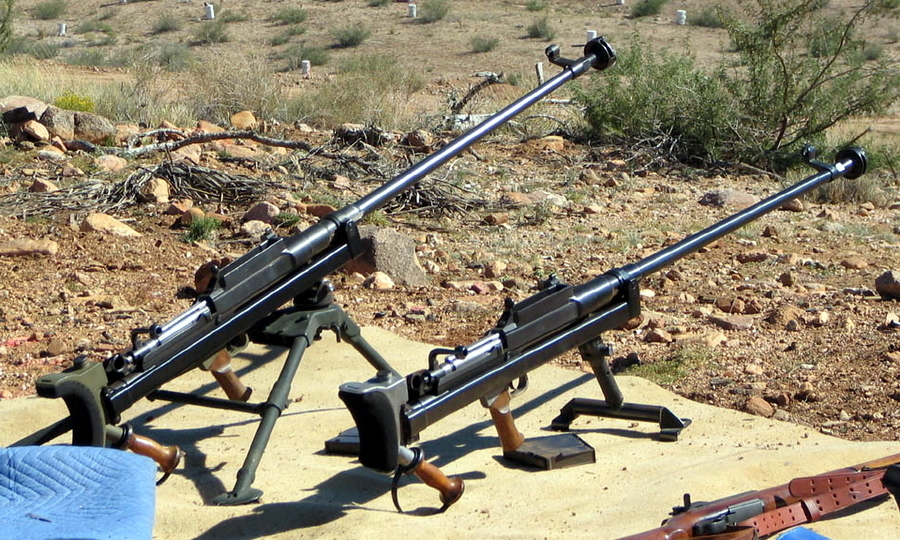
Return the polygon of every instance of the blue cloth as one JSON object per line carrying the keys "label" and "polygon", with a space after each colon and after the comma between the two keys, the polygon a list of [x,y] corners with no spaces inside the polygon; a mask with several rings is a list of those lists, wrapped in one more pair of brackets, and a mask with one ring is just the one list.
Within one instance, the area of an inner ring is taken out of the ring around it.
{"label": "blue cloth", "polygon": [[0,537],[7,540],[151,540],[154,522],[156,465],[151,459],[124,451],[106,448],[66,446],[0,448]]}
{"label": "blue cloth", "polygon": [[801,527],[797,527],[778,536],[776,540],[829,540],[829,539],[811,530]]}

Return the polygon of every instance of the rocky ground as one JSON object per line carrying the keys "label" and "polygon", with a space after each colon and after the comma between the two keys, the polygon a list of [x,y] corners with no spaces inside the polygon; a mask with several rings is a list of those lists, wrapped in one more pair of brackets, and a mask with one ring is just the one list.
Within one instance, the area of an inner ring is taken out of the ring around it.
{"label": "rocky ground", "polygon": [[[615,347],[614,368],[646,376],[691,399],[792,421],[853,440],[897,440],[900,423],[900,304],[876,293],[875,279],[889,271],[900,272],[900,197],[889,194],[877,203],[824,204],[813,195],[767,216],[642,282],[643,315],[627,327],[603,335]],[[171,207],[185,192],[169,194],[171,199],[96,209],[112,215],[136,234],[102,232],[87,222],[85,181],[122,182],[167,161],[164,154],[129,160],[124,173],[108,173],[83,151],[49,157],[6,140],[0,181],[0,305],[0,400],[33,394],[35,376],[63,368],[82,353],[97,361],[128,347],[130,330],[167,320],[191,305],[195,271],[208,260],[239,256],[257,242],[242,221],[247,211],[264,200],[278,208],[272,225],[279,234],[291,234],[313,222],[325,204],[336,207],[353,201],[449,140],[451,133],[434,133],[415,146],[403,134],[372,144],[351,143],[330,131],[294,131],[278,134],[285,140],[301,140],[320,150],[316,155],[250,143],[192,145],[192,160],[205,171],[219,171],[218,182],[238,181],[264,189],[233,201],[195,203],[225,223],[210,239],[190,242],[182,215]],[[427,278],[423,284],[373,284],[367,275],[339,273],[332,276],[337,300],[359,324],[383,327],[406,337],[446,347],[472,343],[495,324],[506,297],[519,301],[534,293],[531,286],[553,274],[573,285],[650,254],[733,213],[751,201],[778,192],[787,180],[739,169],[697,170],[675,165],[647,167],[640,156],[619,149],[582,146],[555,136],[526,141],[505,131],[459,155],[396,203],[370,217],[366,222],[408,235]],[[588,370],[578,356],[570,352],[556,361],[573,369]],[[63,189],[52,194],[27,192],[39,180]]]}

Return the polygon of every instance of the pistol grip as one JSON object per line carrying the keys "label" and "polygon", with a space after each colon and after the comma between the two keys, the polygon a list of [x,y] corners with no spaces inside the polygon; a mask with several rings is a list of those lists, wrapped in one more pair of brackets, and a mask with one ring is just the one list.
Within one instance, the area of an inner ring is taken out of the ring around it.
{"label": "pistol grip", "polygon": [[505,390],[492,400],[484,400],[490,412],[494,424],[497,430],[503,452],[508,452],[516,450],[524,443],[525,439],[524,435],[518,430],[514,423],[510,408],[510,404],[511,398],[508,390]]}
{"label": "pistol grip", "polygon": [[422,460],[412,471],[423,483],[439,491],[440,495],[440,499],[445,509],[460,499],[464,491],[465,487],[464,481],[460,478],[456,477],[452,478],[448,477],[436,466],[424,460]]}
{"label": "pistol grip", "polygon": [[223,349],[216,356],[209,368],[214,377],[229,399],[244,402],[248,401],[252,393],[252,388],[245,386],[233,370],[229,353]]}

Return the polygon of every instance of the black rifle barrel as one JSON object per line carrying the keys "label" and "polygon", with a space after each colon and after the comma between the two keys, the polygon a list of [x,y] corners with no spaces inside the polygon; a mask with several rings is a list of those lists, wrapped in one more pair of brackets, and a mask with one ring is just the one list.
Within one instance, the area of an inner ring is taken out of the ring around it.
{"label": "black rifle barrel", "polygon": [[623,266],[614,272],[618,279],[614,280],[597,278],[576,288],[574,301],[579,304],[582,314],[593,312],[615,295],[619,285],[616,281],[626,282],[639,280],[695,252],[701,248],[776,209],[787,202],[839,177],[854,179],[863,174],[867,166],[867,159],[862,148],[852,147],[840,151],[833,166],[815,161],[814,166],[821,169],[818,174],[812,175],[782,191],[747,208],[637,262]]}

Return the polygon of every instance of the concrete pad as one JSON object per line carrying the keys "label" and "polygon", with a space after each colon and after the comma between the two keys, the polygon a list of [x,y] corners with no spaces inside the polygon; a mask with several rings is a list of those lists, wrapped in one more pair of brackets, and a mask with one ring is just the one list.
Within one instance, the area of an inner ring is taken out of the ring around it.
{"label": "concrete pad", "polygon": [[[429,459],[449,475],[460,475],[466,480],[466,494],[444,514],[422,516],[440,505],[436,492],[411,477],[404,480],[398,496],[409,514],[397,514],[390,499],[390,478],[362,468],[354,458],[325,454],[324,442],[353,424],[336,391],[342,382],[366,380],[374,371],[351,347],[327,333],[306,352],[293,386],[291,405],[278,422],[253,485],[265,492],[261,503],[234,507],[211,507],[211,498],[232,487],[258,422],[254,415],[145,401],[128,411],[136,431],[167,445],[178,444],[187,454],[182,466],[157,491],[155,538],[162,540],[213,540],[331,538],[395,539],[403,537],[473,539],[613,539],[655,528],[687,492],[696,500],[711,500],[782,484],[795,477],[822,473],[900,452],[900,442],[850,443],[794,425],[690,402],[637,377],[618,377],[627,402],[661,405],[693,421],[676,442],[659,442],[656,425],[613,419],[579,417],[571,429],[596,450],[596,463],[548,471],[536,471],[504,462],[488,412],[476,402],[423,431],[421,445]],[[545,428],[572,397],[603,398],[592,375],[545,365],[531,374],[529,391],[512,402],[518,428],[530,439],[554,434]],[[889,499],[865,506],[865,510],[807,526],[832,540],[895,540],[900,537],[900,516],[896,503]],[[63,403],[36,398],[0,402],[0,444],[6,445],[63,416]],[[402,374],[426,367],[430,345],[407,341],[375,328],[365,328],[362,333]],[[236,358],[234,367],[261,400],[280,370],[282,351],[253,347]],[[166,388],[222,395],[207,372],[192,371]]]}

